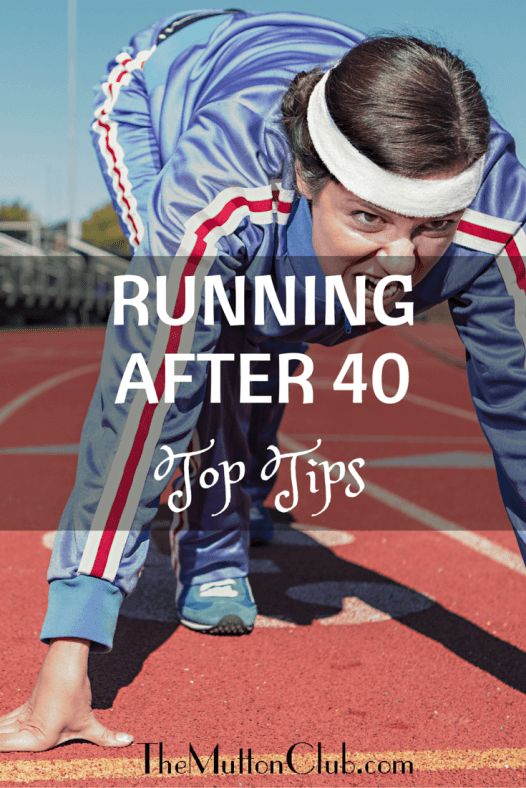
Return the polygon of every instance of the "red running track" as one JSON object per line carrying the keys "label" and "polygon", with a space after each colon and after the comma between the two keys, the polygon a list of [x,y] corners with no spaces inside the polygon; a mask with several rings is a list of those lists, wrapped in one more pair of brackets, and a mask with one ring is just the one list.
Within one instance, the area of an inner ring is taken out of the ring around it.
{"label": "red running track", "polygon": [[[322,742],[325,753],[338,753],[344,740],[358,770],[368,761],[413,760],[414,774],[262,774],[223,776],[189,774],[171,778],[180,785],[335,786],[339,785],[498,786],[526,784],[525,712],[526,670],[524,619],[524,570],[498,492],[490,455],[473,414],[462,367],[462,350],[450,325],[421,323],[410,331],[385,329],[347,347],[312,349],[317,379],[313,406],[290,403],[283,426],[283,448],[309,447],[322,437],[319,454],[333,461],[364,457],[365,493],[351,500],[338,488],[325,515],[313,519],[322,498],[309,494],[303,472],[295,525],[281,524],[276,545],[253,551],[251,578],[261,615],[254,633],[244,638],[211,638],[178,627],[173,610],[173,582],[166,545],[166,506],[156,520],[148,564],[136,593],[125,602],[113,653],[92,659],[94,700],[102,720],[116,729],[132,730],[137,742],[163,740],[167,757],[187,757],[189,742],[204,756],[219,742],[222,759],[251,747],[255,758],[279,759],[295,741]],[[0,460],[3,482],[0,581],[4,603],[1,708],[3,712],[25,701],[45,649],[37,639],[46,603],[45,573],[49,557],[49,532],[54,530],[74,478],[78,435],[96,378],[103,337],[102,329],[4,332],[0,346]],[[86,744],[71,744],[47,753],[0,755],[0,785],[162,785],[167,778],[143,775],[143,745],[108,752]],[[363,405],[352,404],[349,392],[332,392],[331,384],[347,352],[363,352],[367,373],[381,352],[401,352],[408,360],[411,377],[409,396],[398,405],[382,405],[366,390]],[[307,745],[295,749],[299,771],[313,766]]]}

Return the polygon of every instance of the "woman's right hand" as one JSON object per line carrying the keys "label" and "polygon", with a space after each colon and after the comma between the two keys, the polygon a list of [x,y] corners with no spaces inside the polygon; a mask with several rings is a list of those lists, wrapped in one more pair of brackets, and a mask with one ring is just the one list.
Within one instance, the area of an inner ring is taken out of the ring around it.
{"label": "woman's right hand", "polygon": [[42,751],[73,739],[81,739],[104,747],[123,747],[132,743],[133,737],[127,733],[114,733],[97,720],[91,707],[91,689],[87,672],[89,648],[89,641],[71,638],[62,638],[53,641],[49,647],[30,698],[26,703],[0,718],[0,752],[19,751]]}

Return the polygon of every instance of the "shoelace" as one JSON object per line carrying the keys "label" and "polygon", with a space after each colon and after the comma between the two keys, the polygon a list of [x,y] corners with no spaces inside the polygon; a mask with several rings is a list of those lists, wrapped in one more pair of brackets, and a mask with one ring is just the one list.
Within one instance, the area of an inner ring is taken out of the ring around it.
{"label": "shoelace", "polygon": [[232,579],[226,579],[224,580],[212,581],[201,584],[200,589],[200,597],[237,597],[239,594],[235,587],[235,581]]}

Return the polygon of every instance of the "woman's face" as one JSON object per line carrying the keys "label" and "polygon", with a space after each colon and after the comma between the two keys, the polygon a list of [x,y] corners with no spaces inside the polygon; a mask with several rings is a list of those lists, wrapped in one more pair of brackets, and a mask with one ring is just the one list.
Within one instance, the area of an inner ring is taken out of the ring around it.
{"label": "woman's face", "polygon": [[[374,322],[373,295],[375,283],[383,277],[394,274],[411,275],[413,287],[420,282],[438,261],[452,241],[463,210],[435,218],[417,218],[405,217],[376,206],[359,198],[339,184],[330,179],[317,194],[312,194],[304,182],[298,177],[299,188],[303,195],[312,200],[312,243],[322,269],[328,275],[341,275],[352,305],[355,299],[355,276],[366,275],[366,322]],[[404,293],[400,285],[396,290],[388,288],[384,297],[384,310],[390,312]]]}

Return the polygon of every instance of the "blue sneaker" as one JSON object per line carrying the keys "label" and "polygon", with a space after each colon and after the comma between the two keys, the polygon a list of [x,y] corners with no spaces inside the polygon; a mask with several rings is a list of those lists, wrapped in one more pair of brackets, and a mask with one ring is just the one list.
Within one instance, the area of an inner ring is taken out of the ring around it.
{"label": "blue sneaker", "polygon": [[256,504],[251,507],[249,512],[250,534],[251,545],[256,546],[264,546],[272,543],[275,528],[274,523],[267,509],[261,504]]}
{"label": "blue sneaker", "polygon": [[188,628],[209,634],[226,635],[238,635],[247,634],[252,631],[257,613],[257,609],[248,578],[227,579],[186,586],[182,586],[181,590],[176,599],[177,612],[181,623]]}

